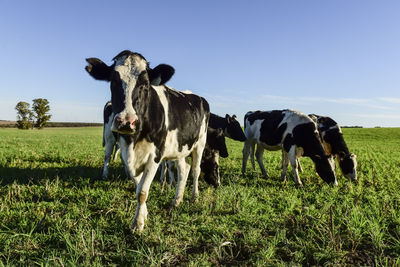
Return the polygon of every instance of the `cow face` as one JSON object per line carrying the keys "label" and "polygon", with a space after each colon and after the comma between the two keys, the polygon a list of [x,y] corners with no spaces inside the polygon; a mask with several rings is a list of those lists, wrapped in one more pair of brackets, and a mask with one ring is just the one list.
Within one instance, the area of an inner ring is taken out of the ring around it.
{"label": "cow face", "polygon": [[207,132],[207,139],[206,146],[204,150],[201,165],[201,170],[204,176],[205,181],[209,184],[214,185],[212,186],[217,187],[220,185],[219,164],[219,156],[224,158],[228,157],[228,154],[225,141],[225,137],[222,129],[220,128],[216,130],[208,127]]}
{"label": "cow face", "polygon": [[112,107],[114,115],[113,122],[111,129],[112,131],[124,134],[134,134],[140,122],[140,118],[143,113],[148,101],[148,93],[150,89],[150,84],[156,85],[166,83],[174,73],[174,69],[168,65],[162,64],[153,69],[149,68],[148,63],[142,55],[126,50],[120,53],[113,59],[114,63],[110,66],[108,66],[100,60],[96,58],[91,58],[87,59],[88,65],[85,69],[93,78],[110,82]]}
{"label": "cow face", "polygon": [[238,121],[236,115],[234,115],[231,117],[230,115],[226,114],[225,118],[227,123],[227,126],[224,133],[225,135],[226,136],[232,139],[243,142],[247,139],[246,138],[242,129],[239,122]]}
{"label": "cow face", "polygon": [[349,154],[345,155],[344,153],[339,155],[339,165],[342,172],[345,177],[354,181],[358,180],[357,179],[356,166],[357,166],[356,155],[354,154]]}
{"label": "cow face", "polygon": [[204,152],[201,164],[201,171],[204,177],[205,181],[209,184],[214,186],[215,187],[219,187],[221,182],[220,183],[219,166],[219,157],[218,152],[212,151],[206,148]]}
{"label": "cow face", "polygon": [[316,171],[321,178],[326,182],[332,184],[337,185],[337,182],[335,174],[334,169],[331,162],[330,161],[328,156],[320,156],[316,155],[318,156],[313,156],[312,159],[314,161],[315,165]]}

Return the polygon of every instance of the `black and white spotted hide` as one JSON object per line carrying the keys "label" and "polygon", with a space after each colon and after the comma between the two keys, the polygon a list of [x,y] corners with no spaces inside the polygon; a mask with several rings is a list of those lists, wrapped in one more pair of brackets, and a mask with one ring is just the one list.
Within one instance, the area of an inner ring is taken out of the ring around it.
{"label": "black and white spotted hide", "polygon": [[332,119],[329,117],[313,114],[308,115],[313,121],[317,123],[319,133],[323,143],[326,154],[330,156],[333,163],[335,158],[338,160],[339,166],[342,173],[345,177],[356,182],[357,178],[357,173],[356,169],[357,165],[356,156],[355,154],[350,153],[346,143],[343,137],[343,134],[340,126]]}
{"label": "black and white spotted hide", "polygon": [[193,184],[192,197],[196,198],[198,194],[198,179],[200,172],[201,157],[206,143],[209,114],[209,105],[205,99],[193,94],[188,94],[173,90],[164,85],[158,86],[150,85],[152,77],[166,77],[173,67],[167,66],[150,69],[146,60],[142,55],[125,50],[113,58],[113,63],[110,67],[98,59],[94,58],[87,59],[88,65],[85,69],[93,78],[110,82],[112,108],[114,115],[111,124],[111,130],[120,134],[118,141],[120,146],[121,155],[129,175],[135,182],[137,186],[136,193],[138,206],[132,224],[133,228],[142,231],[147,217],[147,208],[146,203],[151,185],[160,162],[165,159],[176,160],[178,172],[177,190],[172,205],[177,207],[182,201],[184,191],[190,168],[187,158],[190,154],[192,158],[192,168]]}
{"label": "black and white spotted hide", "polygon": [[256,158],[263,174],[267,175],[262,159],[264,150],[282,150],[282,180],[286,180],[286,173],[289,161],[294,171],[294,180],[297,185],[302,185],[298,172],[297,158],[304,156],[310,157],[313,161],[318,175],[327,183],[337,184],[333,168],[329,161],[319,137],[316,124],[306,115],[296,111],[290,110],[274,110],[272,111],[262,111],[248,112],[245,116],[245,134],[247,138],[244,145],[243,151],[242,174],[246,171],[247,162],[251,148],[257,145],[256,154]]}

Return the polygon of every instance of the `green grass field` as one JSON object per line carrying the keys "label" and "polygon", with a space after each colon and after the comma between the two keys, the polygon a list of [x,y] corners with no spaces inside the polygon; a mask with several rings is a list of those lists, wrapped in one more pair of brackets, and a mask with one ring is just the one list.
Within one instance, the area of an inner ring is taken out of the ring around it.
{"label": "green grass field", "polygon": [[61,266],[80,265],[187,265],[191,266],[218,265],[373,265],[400,266],[400,128],[358,129],[344,129],[344,135],[351,152],[357,154],[359,182],[355,183],[346,180],[337,170],[339,186],[333,187],[325,184],[314,172],[311,160],[305,157],[301,160],[304,171],[300,174],[304,187],[296,188],[291,177],[285,185],[280,182],[280,152],[264,152],[264,160],[270,179],[261,177],[259,169],[252,171],[249,163],[246,177],[240,177],[242,143],[228,140],[229,159],[221,159],[222,188],[214,189],[201,180],[199,202],[191,202],[191,182],[190,178],[182,205],[169,213],[169,205],[174,195],[174,188],[162,191],[157,178],[153,181],[148,202],[149,218],[142,234],[131,233],[130,227],[136,208],[135,184],[127,179],[119,161],[111,166],[109,181],[95,180],[101,173],[103,159],[102,128],[92,128],[58,128],[35,130],[0,129],[0,265],[57,265]]}

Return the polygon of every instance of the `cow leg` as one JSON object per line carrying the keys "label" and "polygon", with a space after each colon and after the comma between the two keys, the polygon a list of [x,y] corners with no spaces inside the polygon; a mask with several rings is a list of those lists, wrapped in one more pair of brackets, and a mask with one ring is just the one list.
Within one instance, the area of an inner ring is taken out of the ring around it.
{"label": "cow leg", "polygon": [[253,143],[252,143],[250,147],[250,159],[252,166],[254,172],[256,170],[255,165],[255,159],[254,161],[255,153],[255,145],[257,144]]}
{"label": "cow leg", "polygon": [[118,155],[120,151],[120,148],[117,142],[114,147],[114,152],[112,158],[113,162],[116,162],[117,160]]}
{"label": "cow leg", "polygon": [[288,153],[282,149],[282,168],[281,179],[284,183],[286,180],[286,174],[289,162],[289,160]]}
{"label": "cow leg", "polygon": [[250,140],[246,140],[244,143],[244,146],[242,152],[243,157],[242,160],[242,175],[244,175],[246,171],[247,166],[247,162],[250,152],[251,146],[251,142]]}
{"label": "cow leg", "polygon": [[204,147],[203,145],[199,145],[193,150],[192,155],[192,170],[193,182],[192,195],[192,199],[195,200],[197,199],[199,194],[198,187],[198,179],[200,175],[201,170],[200,165],[201,165],[201,161],[204,149]]}
{"label": "cow leg", "polygon": [[297,158],[297,162],[298,168],[300,172],[303,172],[302,166],[301,166],[299,158]]}
{"label": "cow leg", "polygon": [[296,155],[296,148],[293,144],[290,149],[288,153],[289,159],[290,162],[294,173],[294,180],[297,186],[302,186],[302,183],[299,176],[298,171],[298,167],[297,163],[298,163]]}
{"label": "cow leg", "polygon": [[268,177],[265,167],[263,163],[263,155],[264,149],[261,145],[257,145],[257,147],[255,155],[259,166],[263,175],[263,176]]}
{"label": "cow leg", "polygon": [[146,166],[142,176],[138,185],[136,191],[137,200],[138,204],[135,216],[133,220],[132,225],[133,230],[138,230],[138,233],[142,231],[144,227],[144,223],[147,218],[147,214],[148,214],[147,210],[146,201],[148,197],[149,189],[152,182],[156,173],[159,164],[150,159],[148,164]]}
{"label": "cow leg", "polygon": [[114,147],[116,143],[116,141],[111,131],[107,131],[106,128],[103,133],[105,141],[105,145],[104,160],[102,177],[103,179],[107,179],[108,175],[108,172],[109,164],[111,160],[111,155],[112,157]]}
{"label": "cow leg", "polygon": [[183,199],[184,191],[188,176],[190,168],[190,164],[188,163],[186,158],[180,158],[177,162],[177,167],[178,177],[177,186],[176,190],[175,197],[171,204],[172,207],[176,207],[181,203]]}
{"label": "cow leg", "polygon": [[163,160],[160,165],[160,182],[164,187],[164,184],[166,180],[166,170],[167,172],[166,165],[166,160]]}
{"label": "cow leg", "polygon": [[170,160],[166,162],[167,166],[168,174],[169,179],[168,180],[169,185],[171,186],[175,183],[174,170],[173,172],[174,165],[176,169],[176,165],[175,161],[172,161]]}
{"label": "cow leg", "polygon": [[121,157],[127,176],[134,181],[137,187],[140,181],[140,173],[136,173],[136,172],[133,167],[133,152],[132,143],[128,145],[123,138],[120,137],[119,140]]}

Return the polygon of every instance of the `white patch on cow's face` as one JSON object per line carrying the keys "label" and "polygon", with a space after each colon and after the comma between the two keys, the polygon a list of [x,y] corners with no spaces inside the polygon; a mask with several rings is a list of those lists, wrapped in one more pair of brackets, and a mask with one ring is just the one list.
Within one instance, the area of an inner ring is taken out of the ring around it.
{"label": "white patch on cow's face", "polygon": [[[131,55],[127,56],[123,56],[115,59],[115,65],[114,70],[119,74],[122,84],[124,95],[124,99],[125,109],[121,111],[118,115],[122,118],[128,117],[137,119],[137,114],[133,107],[132,99],[133,89],[134,91],[139,76],[142,72],[147,70],[147,62],[142,58],[136,55]],[[117,129],[113,129],[114,131]]]}

